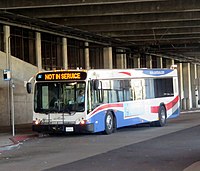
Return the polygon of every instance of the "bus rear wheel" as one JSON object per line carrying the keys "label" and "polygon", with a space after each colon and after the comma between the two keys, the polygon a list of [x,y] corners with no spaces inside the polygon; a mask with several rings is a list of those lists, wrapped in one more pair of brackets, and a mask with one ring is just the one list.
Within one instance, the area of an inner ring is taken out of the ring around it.
{"label": "bus rear wheel", "polygon": [[106,115],[105,120],[105,134],[108,134],[106,135],[113,133],[114,129],[114,120],[112,112],[109,111]]}
{"label": "bus rear wheel", "polygon": [[164,106],[162,105],[161,104],[158,115],[159,119],[160,120],[156,121],[156,126],[163,127],[166,123],[166,110]]}

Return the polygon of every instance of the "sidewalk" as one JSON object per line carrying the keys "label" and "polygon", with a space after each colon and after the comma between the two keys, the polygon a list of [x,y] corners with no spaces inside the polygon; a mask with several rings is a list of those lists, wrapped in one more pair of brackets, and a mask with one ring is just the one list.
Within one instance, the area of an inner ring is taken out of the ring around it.
{"label": "sidewalk", "polygon": [[26,124],[22,125],[17,125],[15,129],[15,136],[12,136],[12,128],[8,127],[0,127],[0,153],[4,151],[10,150],[10,149],[18,147],[20,143],[27,140],[31,138],[38,137],[38,134],[34,132],[32,132],[31,128],[31,124]]}

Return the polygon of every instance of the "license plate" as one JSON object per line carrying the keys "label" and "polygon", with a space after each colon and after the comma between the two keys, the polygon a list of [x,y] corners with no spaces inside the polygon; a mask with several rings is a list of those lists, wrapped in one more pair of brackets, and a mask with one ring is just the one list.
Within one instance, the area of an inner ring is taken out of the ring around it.
{"label": "license plate", "polygon": [[67,127],[65,128],[66,132],[73,132],[74,130],[74,128],[72,127]]}

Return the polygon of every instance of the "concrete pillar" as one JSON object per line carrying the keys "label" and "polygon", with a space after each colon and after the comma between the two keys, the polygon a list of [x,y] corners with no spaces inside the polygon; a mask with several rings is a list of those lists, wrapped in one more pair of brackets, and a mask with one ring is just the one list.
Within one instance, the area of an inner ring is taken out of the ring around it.
{"label": "concrete pillar", "polygon": [[150,68],[151,70],[152,66],[152,56],[151,55],[147,55],[146,57],[147,59],[146,64],[147,68]]}
{"label": "concrete pillar", "polygon": [[85,42],[85,69],[90,69],[89,55],[89,43],[87,42]]}
{"label": "concrete pillar", "polygon": [[6,64],[7,70],[9,67],[9,70],[11,66],[10,65],[10,58],[11,54],[10,49],[11,49],[10,40],[10,26],[5,25],[3,26],[4,34],[4,51],[6,54]]}
{"label": "concrete pillar", "polygon": [[188,108],[191,109],[192,107],[192,88],[191,75],[191,64],[189,63],[187,64],[188,72],[188,89],[189,93],[188,91],[189,95]]}
{"label": "concrete pillar", "polygon": [[164,58],[160,57],[157,57],[157,68],[163,68],[163,60],[162,59]]}
{"label": "concrete pillar", "polygon": [[184,86],[183,84],[184,90],[184,103],[182,104],[186,104],[186,109],[191,109],[192,107],[192,87],[191,83],[192,85],[191,78],[191,65],[190,63],[187,63],[183,64],[183,82]]}
{"label": "concrete pillar", "polygon": [[109,48],[104,48],[104,68],[107,69],[112,69],[113,68],[112,55],[112,47],[107,47]]}
{"label": "concrete pillar", "polygon": [[62,46],[63,60],[63,67],[64,69],[68,69],[68,59],[67,46],[67,38],[63,37],[62,40],[63,46]]}
{"label": "concrete pillar", "polygon": [[42,61],[41,46],[41,33],[37,32],[36,33],[36,58],[38,70],[41,71],[42,69]]}
{"label": "concrete pillar", "polygon": [[197,68],[197,64],[194,64],[194,80],[196,80],[195,83],[196,83],[195,86],[195,107],[198,108],[198,101],[199,97],[197,96],[199,95],[198,86],[199,81],[198,80],[198,73],[196,72],[198,72]]}
{"label": "concrete pillar", "polygon": [[174,65],[175,64],[175,60],[173,58],[171,61],[171,65]]}
{"label": "concrete pillar", "polygon": [[179,75],[178,77],[179,79],[179,89],[180,101],[180,105],[182,109],[186,109],[186,103],[184,107],[184,94],[183,79],[183,67],[182,63],[179,63],[178,71]]}
{"label": "concrete pillar", "polygon": [[127,69],[127,54],[125,54],[127,53],[123,54],[123,58],[124,64],[123,62],[124,66],[124,67],[122,68]]}
{"label": "concrete pillar", "polygon": [[139,54],[135,57],[134,57],[133,61],[134,59],[134,68],[140,68],[140,55]]}
{"label": "concrete pillar", "polygon": [[126,66],[126,54],[122,53],[125,51],[121,49],[116,52],[120,52],[117,54],[117,67],[118,69],[122,69],[126,68],[127,64]]}

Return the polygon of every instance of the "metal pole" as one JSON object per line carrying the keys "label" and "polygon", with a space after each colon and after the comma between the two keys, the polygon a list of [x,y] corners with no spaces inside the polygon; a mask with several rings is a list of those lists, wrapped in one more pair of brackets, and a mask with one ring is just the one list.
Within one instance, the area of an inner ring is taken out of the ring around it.
{"label": "metal pole", "polygon": [[14,106],[14,97],[13,93],[14,87],[13,79],[11,77],[11,88],[10,86],[11,90],[11,110],[12,124],[12,133],[14,137],[15,135],[15,121]]}
{"label": "metal pole", "polygon": [[13,80],[12,65],[11,53],[11,49],[10,45],[11,46],[10,42],[11,36],[9,36],[8,39],[8,65],[9,69],[11,72],[10,87],[10,97],[11,95],[10,101],[11,99],[10,104],[11,113],[12,125],[12,135],[15,136],[15,121],[14,106],[14,85]]}

